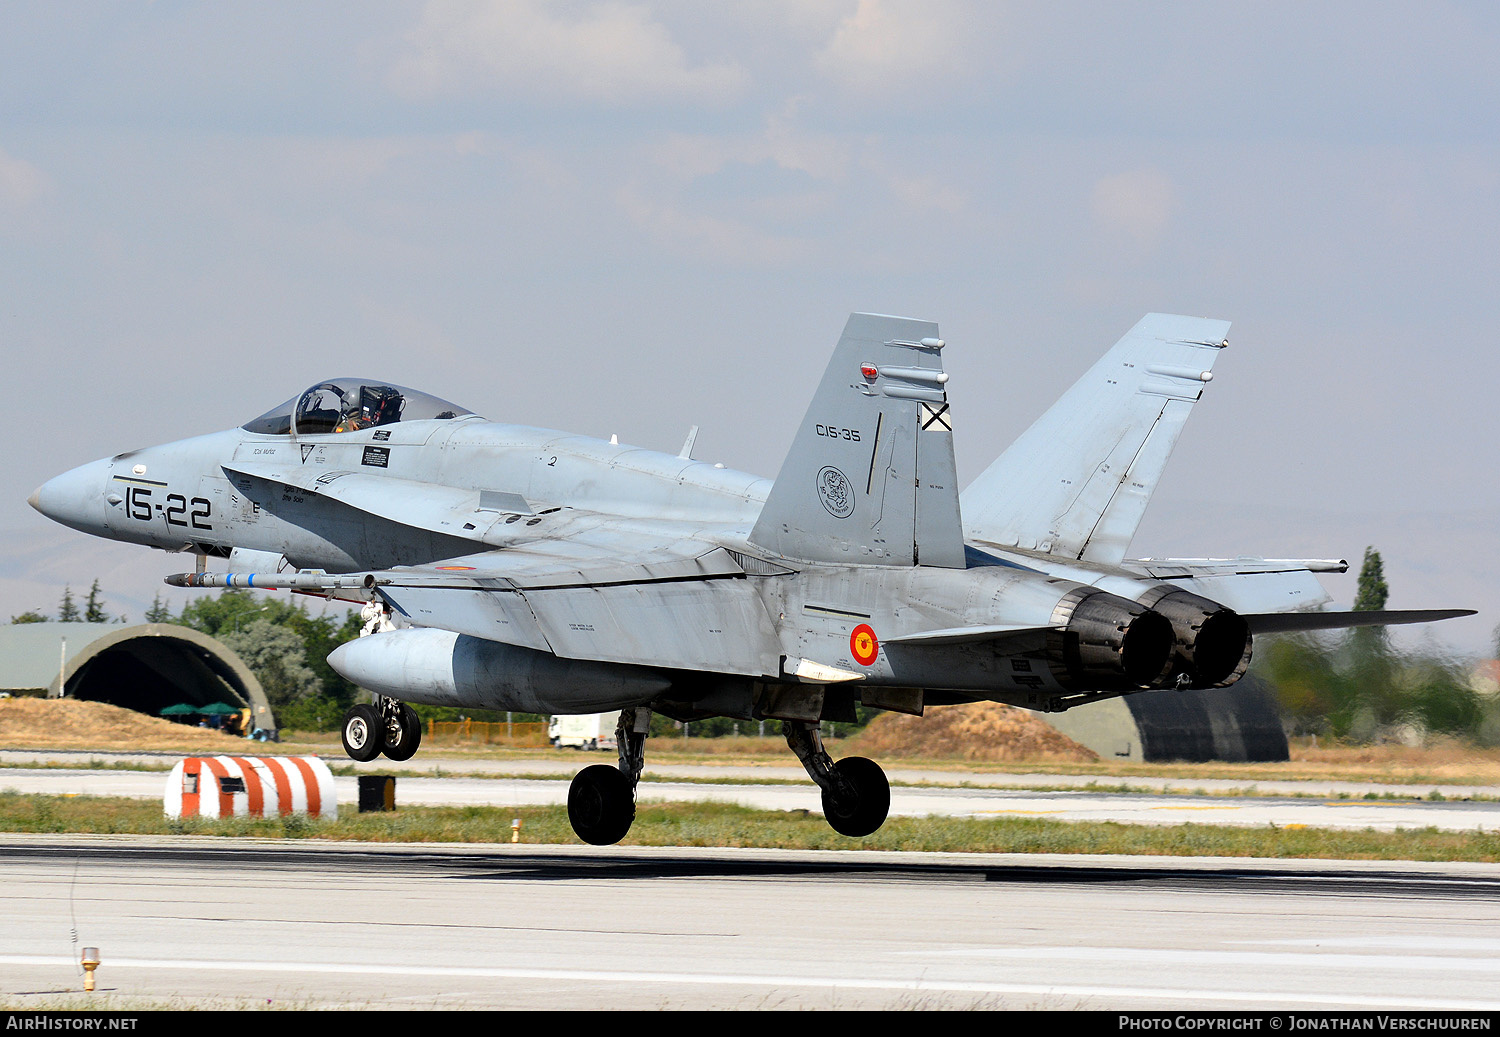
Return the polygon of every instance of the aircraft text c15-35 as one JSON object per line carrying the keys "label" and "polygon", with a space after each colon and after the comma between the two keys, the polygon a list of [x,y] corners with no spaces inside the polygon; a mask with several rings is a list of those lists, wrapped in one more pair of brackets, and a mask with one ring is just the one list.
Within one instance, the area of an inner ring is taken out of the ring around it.
{"label": "aircraft text c15-35", "polygon": [[1224,320],[1148,314],[961,494],[957,485],[943,341],[934,322],[860,313],[851,315],[775,482],[692,459],[692,436],[676,456],[544,429],[497,423],[425,393],[362,377],[323,381],[242,427],[102,459],[50,479],[29,500],[45,516],[92,535],[226,560],[222,570],[168,577],[175,586],[284,588],[365,601],[369,633],[330,654],[333,668],[377,697],[344,717],[344,747],[355,760],[410,758],[421,736],[410,702],[555,714],[619,711],[619,765],[584,768],[569,789],[569,818],[582,840],[613,844],[630,829],[651,712],[686,721],[713,716],[781,719],[788,743],[820,790],[829,825],[850,837],[874,833],[886,819],[890,790],[880,766],[859,756],[832,761],[819,736],[819,721],[853,719],[855,704],[920,715],[927,707],[985,700],[1050,711],[1149,689],[1228,687],[1245,674],[1257,634],[1432,621],[1470,611],[1313,612],[1330,599],[1313,574],[1346,570],[1343,559],[1127,559],[1127,550],[1189,412],[1205,389],[1230,327]]}

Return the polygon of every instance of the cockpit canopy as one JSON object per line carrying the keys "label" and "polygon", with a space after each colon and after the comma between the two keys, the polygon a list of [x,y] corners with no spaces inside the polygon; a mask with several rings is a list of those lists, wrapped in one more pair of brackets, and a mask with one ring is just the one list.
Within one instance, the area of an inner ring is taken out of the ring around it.
{"label": "cockpit canopy", "polygon": [[305,435],[349,432],[406,421],[423,420],[448,420],[471,415],[471,411],[425,393],[392,384],[360,378],[339,378],[315,384],[293,399],[241,426],[247,431],[273,435]]}

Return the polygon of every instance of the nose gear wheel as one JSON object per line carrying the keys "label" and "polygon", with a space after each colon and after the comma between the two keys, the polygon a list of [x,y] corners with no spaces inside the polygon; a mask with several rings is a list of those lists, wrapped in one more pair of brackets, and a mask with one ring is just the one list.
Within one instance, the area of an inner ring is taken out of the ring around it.
{"label": "nose gear wheel", "polygon": [[368,762],[378,756],[384,747],[383,720],[375,708],[367,705],[356,705],[345,714],[342,732],[342,741],[345,752],[352,759],[359,762]]}

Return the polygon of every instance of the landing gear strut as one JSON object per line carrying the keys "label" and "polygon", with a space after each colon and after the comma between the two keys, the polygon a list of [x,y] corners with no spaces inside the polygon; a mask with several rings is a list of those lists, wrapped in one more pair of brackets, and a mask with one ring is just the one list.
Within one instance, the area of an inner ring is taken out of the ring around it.
{"label": "landing gear strut", "polygon": [[568,803],[569,820],[575,832],[583,841],[596,845],[610,845],[618,842],[628,833],[635,816],[635,790],[644,765],[644,744],[651,715],[650,709],[640,707],[622,710],[617,727],[618,767],[600,764],[588,767],[575,776],[569,790]]}
{"label": "landing gear strut", "polygon": [[834,830],[846,836],[861,837],[872,834],[882,826],[888,814],[890,801],[889,783],[882,769],[874,761],[861,757],[849,757],[835,763],[825,750],[816,723],[783,721],[783,729],[789,746],[821,789],[825,818]]}
{"label": "landing gear strut", "polygon": [[[359,762],[368,762],[383,752],[390,760],[398,762],[410,759],[419,748],[421,737],[421,722],[412,707],[396,699],[384,696],[376,696],[372,705],[356,705],[345,714],[342,734],[343,746],[348,756]],[[373,593],[361,612],[362,626],[359,636],[363,637],[395,629],[390,607]]]}
{"label": "landing gear strut", "polygon": [[343,746],[348,757],[360,762],[368,762],[383,752],[390,759],[398,762],[410,759],[418,749],[421,738],[421,722],[412,707],[398,700],[382,696],[372,705],[356,705],[345,714],[342,733]]}

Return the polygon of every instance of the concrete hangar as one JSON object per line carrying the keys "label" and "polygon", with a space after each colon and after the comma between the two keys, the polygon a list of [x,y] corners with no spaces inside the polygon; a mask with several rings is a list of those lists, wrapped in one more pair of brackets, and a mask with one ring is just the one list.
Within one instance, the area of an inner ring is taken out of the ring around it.
{"label": "concrete hangar", "polygon": [[130,625],[97,623],[51,622],[0,626],[0,690],[11,694],[99,701],[159,717],[165,707],[180,704],[207,706],[217,702],[251,710],[252,725],[273,732],[276,724],[260,682],[236,655],[217,640],[184,626],[161,623]]}

